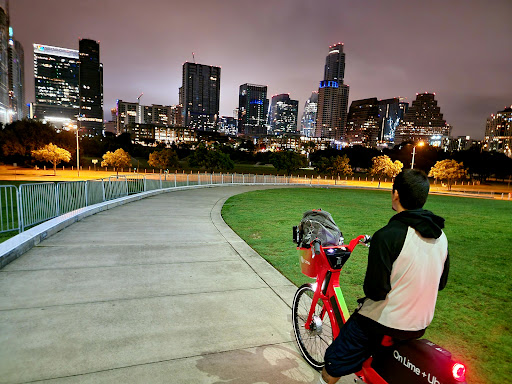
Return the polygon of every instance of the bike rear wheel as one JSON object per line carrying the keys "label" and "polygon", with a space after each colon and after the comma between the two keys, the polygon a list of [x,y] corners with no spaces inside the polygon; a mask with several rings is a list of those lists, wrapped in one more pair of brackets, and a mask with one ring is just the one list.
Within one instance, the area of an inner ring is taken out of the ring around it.
{"label": "bike rear wheel", "polygon": [[320,299],[315,308],[312,321],[308,329],[306,329],[306,322],[311,308],[314,291],[311,284],[303,284],[297,291],[294,298],[292,310],[293,326],[295,338],[300,351],[308,363],[317,370],[321,369],[325,365],[324,358],[325,351],[333,340],[332,327],[329,316],[323,309],[323,303]]}

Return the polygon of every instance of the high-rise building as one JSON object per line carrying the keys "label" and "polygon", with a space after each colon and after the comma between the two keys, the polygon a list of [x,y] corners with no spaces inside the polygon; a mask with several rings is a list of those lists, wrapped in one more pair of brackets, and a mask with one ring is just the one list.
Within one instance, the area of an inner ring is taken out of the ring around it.
{"label": "high-rise building", "polygon": [[390,143],[394,142],[395,133],[398,126],[408,109],[409,104],[402,98],[393,98],[389,99],[384,99],[379,101],[379,114],[380,118],[379,123],[380,128],[378,137],[381,142]]}
{"label": "high-rise building", "polygon": [[180,103],[183,107],[183,119],[186,127],[201,130],[213,130],[217,128],[219,113],[220,89],[220,84],[221,68],[218,67],[186,62],[183,64],[182,83],[179,94],[180,98]]}
{"label": "high-rise building", "polygon": [[25,104],[24,70],[24,51],[20,42],[11,38],[9,41],[9,105],[11,117],[11,121],[20,120],[26,117]]}
{"label": "high-rise building", "polygon": [[239,133],[252,136],[259,136],[267,134],[267,117],[269,101],[267,98],[267,86],[246,83],[240,86],[239,93],[238,123]]}
{"label": "high-rise building", "polygon": [[87,39],[79,39],[79,80],[80,84],[79,89],[79,99],[80,129],[82,133],[93,135],[101,135],[103,128],[103,66],[100,60],[100,50],[99,43],[93,40]]}
{"label": "high-rise building", "polygon": [[329,53],[326,58],[326,62],[324,70],[324,79],[320,83],[318,94],[318,105],[316,131],[315,136],[330,139],[339,140],[343,138],[347,119],[347,114],[349,91],[349,87],[343,83],[344,79],[345,65],[345,55],[342,42],[329,47]]}
{"label": "high-rise building", "polygon": [[344,140],[351,145],[361,145],[369,147],[375,147],[377,143],[379,131],[379,103],[376,98],[370,98],[368,99],[356,100],[352,102],[348,114]]}
{"label": "high-rise building", "polygon": [[9,22],[8,13],[0,6],[0,123],[5,124],[9,122],[9,71],[9,63],[8,59],[9,45]]}
{"label": "high-rise building", "polygon": [[315,132],[316,128],[317,112],[318,106],[318,92],[314,91],[306,102],[304,108],[301,120],[301,127],[300,131],[301,135],[308,137],[314,137]]}
{"label": "high-rise building", "polygon": [[79,51],[71,49],[49,46],[50,45],[34,44],[34,69],[35,91],[35,103],[31,108],[31,118],[35,118],[50,122],[59,127],[71,124],[76,121],[79,108]]}
{"label": "high-rise building", "polygon": [[297,133],[298,102],[298,100],[291,100],[289,94],[281,94],[272,96],[268,119],[269,133],[276,135],[281,135],[285,133]]}
{"label": "high-rise building", "polygon": [[512,157],[512,106],[491,115],[488,119],[487,118],[484,142],[484,149],[491,151],[496,151],[504,153],[509,157]]}
{"label": "high-rise building", "polygon": [[433,135],[438,138],[449,137],[451,133],[451,126],[445,121],[435,98],[435,94],[426,92],[418,95],[412,103],[395,133],[395,144],[399,144],[405,141],[411,141],[415,142],[419,141],[432,142]]}

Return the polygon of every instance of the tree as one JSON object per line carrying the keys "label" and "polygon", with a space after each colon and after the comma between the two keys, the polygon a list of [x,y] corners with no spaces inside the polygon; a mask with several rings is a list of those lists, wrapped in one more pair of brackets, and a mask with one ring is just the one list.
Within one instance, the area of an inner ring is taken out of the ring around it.
{"label": "tree", "polygon": [[290,175],[293,171],[297,170],[305,165],[306,161],[305,157],[293,151],[281,151],[273,154],[270,159],[271,164],[278,170],[282,170],[286,171],[287,175]]}
{"label": "tree", "polygon": [[41,161],[49,162],[53,164],[54,174],[56,176],[56,168],[58,164],[62,161],[69,162],[71,158],[70,152],[51,143],[49,143],[42,148],[37,150],[32,150],[32,155],[36,160]]}
{"label": "tree", "polygon": [[332,176],[347,175],[353,175],[353,170],[349,163],[350,159],[346,155],[340,156],[339,155],[329,159],[324,157],[319,160],[316,167],[317,171],[322,174],[327,174]]}
{"label": "tree", "polygon": [[103,160],[100,165],[103,167],[113,166],[116,171],[118,176],[119,168],[130,167],[131,165],[131,159],[130,155],[121,148],[120,148],[113,152],[107,151],[103,156]]}
{"label": "tree", "polygon": [[453,181],[461,178],[466,177],[467,172],[462,162],[458,163],[457,161],[449,159],[438,161],[430,170],[428,176],[438,179],[447,181],[448,189],[450,191]]}
{"label": "tree", "polygon": [[161,149],[163,150],[153,152],[149,155],[149,159],[148,164],[153,167],[161,169],[175,168],[179,168],[179,160],[177,154],[173,150],[169,149]]}
{"label": "tree", "polygon": [[382,177],[388,177],[392,178],[399,174],[403,167],[403,163],[397,160],[394,162],[386,155],[381,156],[377,156],[372,158],[372,166],[369,172],[371,176],[376,176],[379,182],[378,186],[380,187]]}
{"label": "tree", "polygon": [[228,171],[234,169],[234,163],[231,159],[230,156],[222,151],[221,147],[208,148],[204,142],[201,142],[197,147],[191,154],[189,158],[189,165],[192,167],[196,167],[205,168],[208,172],[213,173],[215,169]]}

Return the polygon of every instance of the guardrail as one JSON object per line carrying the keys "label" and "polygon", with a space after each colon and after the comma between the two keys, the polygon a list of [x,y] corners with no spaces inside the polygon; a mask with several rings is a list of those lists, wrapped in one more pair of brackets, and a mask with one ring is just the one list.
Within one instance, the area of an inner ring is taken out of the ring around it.
{"label": "guardrail", "polygon": [[[233,174],[183,173],[165,174],[140,174],[113,176],[103,179],[69,182],[21,184],[18,188],[12,185],[0,186],[0,233],[12,231],[23,232],[28,228],[66,213],[99,203],[138,193],[161,189],[195,185],[236,184],[267,184],[278,185],[282,184],[299,185],[331,186],[345,183],[351,179],[331,179],[316,177],[302,177],[246,174]],[[511,193],[506,196],[501,194],[502,199],[511,199]],[[469,191],[465,193],[481,193]],[[351,180],[356,181],[353,176]],[[495,197],[493,192],[491,197]]]}

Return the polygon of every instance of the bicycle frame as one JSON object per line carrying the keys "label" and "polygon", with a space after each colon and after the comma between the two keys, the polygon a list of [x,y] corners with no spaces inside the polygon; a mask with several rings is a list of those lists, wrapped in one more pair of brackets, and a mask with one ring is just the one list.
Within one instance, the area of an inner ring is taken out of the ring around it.
{"label": "bicycle frame", "polygon": [[[316,246],[312,243],[310,249],[298,248],[302,253],[303,264],[311,266],[313,263],[308,263],[308,259],[313,260],[316,267],[316,271],[309,271],[309,276],[316,272],[315,290],[311,307],[305,326],[309,330],[313,318],[314,310],[319,300],[324,303],[320,318],[323,320],[326,313],[329,317],[332,326],[333,338],[335,338],[339,335],[340,327],[347,321],[350,316],[339,282],[339,278],[342,268],[332,268],[325,253],[332,249],[341,249],[351,253],[354,249],[365,238],[364,234],[352,239],[348,245],[326,247]],[[310,259],[308,252],[312,256]]]}

